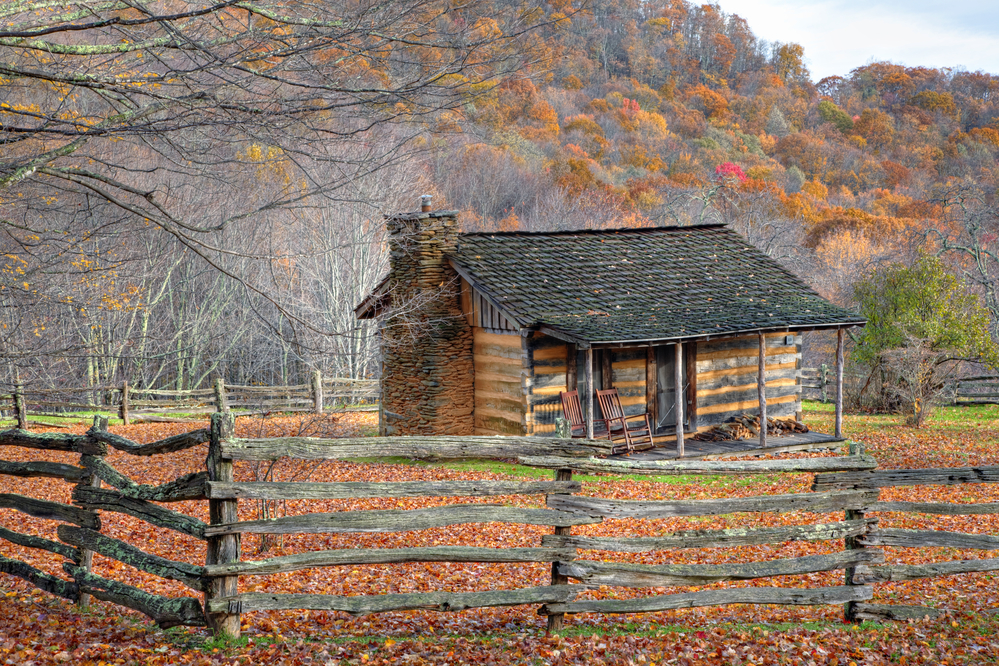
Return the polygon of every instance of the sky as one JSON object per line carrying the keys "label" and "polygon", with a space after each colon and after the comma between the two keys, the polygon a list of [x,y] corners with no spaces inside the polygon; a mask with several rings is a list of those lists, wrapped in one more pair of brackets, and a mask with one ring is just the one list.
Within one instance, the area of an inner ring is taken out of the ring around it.
{"label": "sky", "polygon": [[804,48],[806,63],[815,82],[832,75],[847,76],[851,70],[873,61],[887,61],[912,67],[921,66],[936,68],[948,67],[999,74],[999,0],[932,0],[715,0],[724,13],[741,15],[758,38],[773,41],[800,43]]}

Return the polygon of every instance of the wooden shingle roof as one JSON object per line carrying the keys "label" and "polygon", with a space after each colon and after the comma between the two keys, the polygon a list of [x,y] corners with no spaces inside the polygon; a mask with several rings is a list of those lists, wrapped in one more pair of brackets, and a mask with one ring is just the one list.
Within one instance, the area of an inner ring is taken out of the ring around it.
{"label": "wooden shingle roof", "polygon": [[538,328],[572,341],[597,344],[659,341],[775,330],[797,330],[862,325],[865,319],[821,298],[799,278],[746,242],[739,234],[722,225],[542,233],[463,234],[456,252],[448,258],[459,273],[493,304],[523,327]]}

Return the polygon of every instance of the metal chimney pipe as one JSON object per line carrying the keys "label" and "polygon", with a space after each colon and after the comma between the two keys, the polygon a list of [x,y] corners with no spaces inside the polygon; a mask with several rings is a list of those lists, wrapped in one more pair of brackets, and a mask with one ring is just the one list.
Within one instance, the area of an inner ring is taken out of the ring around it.
{"label": "metal chimney pipe", "polygon": [[431,212],[432,195],[426,194],[420,197],[421,201],[421,212]]}

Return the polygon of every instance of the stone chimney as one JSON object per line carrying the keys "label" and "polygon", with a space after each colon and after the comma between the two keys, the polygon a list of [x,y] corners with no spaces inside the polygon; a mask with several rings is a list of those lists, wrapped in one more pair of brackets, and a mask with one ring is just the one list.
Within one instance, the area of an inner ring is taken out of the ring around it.
{"label": "stone chimney", "polygon": [[430,211],[429,197],[422,197],[420,212],[399,214],[386,217],[390,254],[389,290],[392,306],[383,324],[382,402],[384,411],[382,430],[384,435],[473,435],[474,376],[472,330],[462,313],[459,277],[444,258],[456,249],[459,231],[456,211]]}

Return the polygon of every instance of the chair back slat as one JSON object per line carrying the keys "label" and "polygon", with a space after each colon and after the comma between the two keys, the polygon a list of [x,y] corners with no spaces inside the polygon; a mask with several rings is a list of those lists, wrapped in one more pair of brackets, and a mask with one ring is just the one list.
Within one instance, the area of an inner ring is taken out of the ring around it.
{"label": "chair back slat", "polygon": [[606,390],[600,390],[596,391],[597,396],[601,411],[605,419],[618,419],[624,417],[624,414],[617,389],[610,389]]}
{"label": "chair back slat", "polygon": [[563,412],[571,427],[577,427],[585,425],[580,402],[577,390],[565,392],[560,392],[560,396]]}

